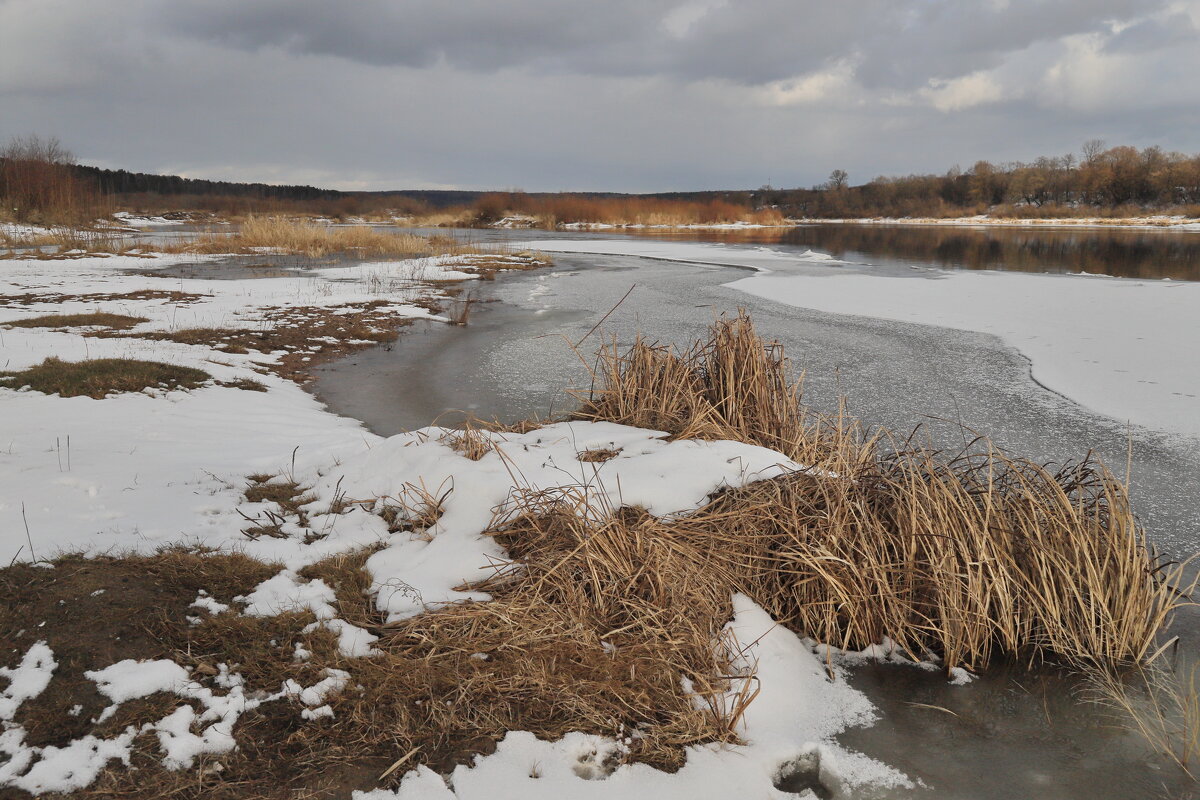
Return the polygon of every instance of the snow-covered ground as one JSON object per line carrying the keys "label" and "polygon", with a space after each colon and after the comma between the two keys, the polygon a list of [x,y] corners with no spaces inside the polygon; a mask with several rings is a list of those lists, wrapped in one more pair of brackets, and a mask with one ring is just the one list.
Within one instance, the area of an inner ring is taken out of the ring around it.
{"label": "snow-covered ground", "polygon": [[906,273],[841,262],[817,251],[791,252],[764,247],[615,239],[611,240],[537,240],[536,247],[547,252],[599,253],[752,268],[757,274],[727,284],[731,288],[798,307],[981,332],[1001,337],[1030,360],[1035,380],[1089,408],[1119,421],[1200,439],[1200,360],[1195,353],[1200,337],[1200,283],[1142,280],[1085,275],[1030,274],[1017,272],[922,269]]}
{"label": "snow-covered ground", "polygon": [[[319,579],[303,580],[298,570],[331,554],[378,546],[367,563],[376,605],[395,620],[447,602],[487,597],[462,587],[505,556],[493,538],[482,535],[522,492],[566,486],[585,492],[599,505],[641,504],[654,514],[671,515],[695,508],[716,490],[803,468],[773,451],[736,442],[665,441],[661,433],[605,423],[560,423],[522,434],[488,434],[491,450],[474,461],[453,447],[453,433],[435,427],[384,439],[328,411],[298,386],[259,369],[285,354],[229,353],[212,346],[133,338],[89,338],[80,331],[3,327],[3,322],[49,314],[100,311],[147,317],[131,334],[199,327],[252,328],[263,326],[265,309],[322,307],[334,310],[380,300],[399,317],[431,317],[416,300],[437,295],[439,281],[473,278],[463,257],[374,263],[315,271],[311,276],[224,280],[163,278],[153,273],[196,257],[163,256],[5,262],[0,278],[0,296],[38,296],[28,303],[10,302],[0,313],[0,369],[17,371],[53,355],[69,361],[101,357],[138,358],[206,369],[217,381],[258,380],[265,393],[212,384],[196,390],[65,398],[0,387],[0,557],[24,561],[66,551],[104,552],[149,551],[168,543],[185,542],[240,551],[284,564],[283,570],[247,595],[242,613],[265,615],[306,608],[338,635],[344,656],[369,655],[371,635],[337,618],[332,589]],[[832,738],[846,727],[869,724],[876,715],[865,697],[828,673],[811,649],[745,598],[738,597],[731,627],[747,648],[745,670],[756,667],[761,693],[742,720],[743,747],[692,747],[686,766],[675,775],[624,765],[602,781],[583,781],[580,754],[609,752],[618,743],[576,733],[552,744],[512,732],[493,754],[453,773],[454,794],[429,769],[412,770],[397,793],[401,797],[786,797],[772,783],[786,763],[819,757],[828,782],[902,784],[907,779],[882,764],[839,747]],[[248,699],[238,675],[222,672],[217,683],[226,693],[196,687],[182,667],[169,661],[121,662],[87,674],[114,705],[159,689],[179,694],[181,706],[157,723],[103,740],[88,736],[61,747],[30,747],[13,714],[44,689],[57,664],[48,646],[36,645],[22,653],[5,653],[0,676],[0,784],[34,791],[67,791],[89,784],[104,766],[126,758],[138,732],[157,732],[167,767],[189,769],[198,754],[227,752],[236,716],[261,703],[298,695],[311,722],[323,716],[321,699],[346,681],[331,673],[319,687],[281,686],[279,694]],[[313,520],[306,529],[287,521],[277,536],[246,538],[246,520],[270,510],[243,495],[250,474],[273,475],[311,488]],[[444,498],[442,516],[424,536],[390,532],[375,507],[419,489]],[[577,454],[593,447],[617,450],[617,456],[604,463],[581,463]],[[138,300],[129,294],[149,289],[182,295]],[[545,779],[530,779],[530,762],[538,762]],[[353,502],[338,513],[321,513],[348,498]]]}
{"label": "snow-covered ground", "polygon": [[52,233],[53,229],[43,226],[20,223],[12,223],[0,222],[0,240],[6,239],[19,240],[48,235]]}

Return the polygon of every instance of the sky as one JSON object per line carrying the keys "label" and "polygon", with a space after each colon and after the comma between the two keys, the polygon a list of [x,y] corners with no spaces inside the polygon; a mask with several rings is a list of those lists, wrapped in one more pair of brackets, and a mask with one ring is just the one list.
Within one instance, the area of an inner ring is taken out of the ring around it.
{"label": "sky", "polygon": [[1078,152],[1086,140],[1200,152],[1200,0],[471,0],[104,0],[0,0],[0,141],[31,133],[57,137],[83,164],[218,179],[308,184],[350,190],[433,188],[626,191],[631,192],[812,186],[842,168],[856,185],[881,175],[942,172],[983,159],[1002,162]]}

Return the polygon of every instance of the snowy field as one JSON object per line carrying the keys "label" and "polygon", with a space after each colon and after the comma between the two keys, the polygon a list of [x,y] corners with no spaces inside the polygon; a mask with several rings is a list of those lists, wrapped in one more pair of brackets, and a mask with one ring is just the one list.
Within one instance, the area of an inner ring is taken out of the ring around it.
{"label": "snowy field", "polygon": [[[375,302],[397,317],[439,319],[418,302],[444,297],[444,282],[476,278],[461,257],[364,264],[303,277],[221,280],[163,278],[154,273],[196,257],[158,256],[4,262],[0,272],[0,368],[19,371],[52,356],[67,360],[135,358],[204,369],[215,381],[196,389],[66,398],[17,387],[0,388],[0,556],[15,562],[44,561],[64,552],[106,553],[147,552],[174,542],[239,551],[283,566],[232,608],[201,592],[194,605],[209,612],[265,616],[310,610],[320,626],[335,633],[345,658],[371,658],[374,635],[337,617],[332,587],[298,572],[330,555],[375,547],[367,563],[372,601],[393,620],[450,602],[487,597],[463,586],[506,556],[494,539],[482,535],[521,493],[563,486],[578,487],[601,505],[639,504],[664,517],[697,508],[712,492],[802,468],[774,451],[735,442],[664,441],[662,433],[603,423],[561,423],[522,434],[489,434],[491,451],[474,461],[454,448],[454,432],[430,428],[384,439],[328,411],[297,385],[269,372],[289,352],[237,353],[220,346],[138,338],[187,328],[258,329],[269,324],[267,310],[324,308],[338,314]],[[738,724],[744,746],[693,746],[685,767],[674,775],[633,764],[594,774],[586,766],[621,743],[576,733],[554,743],[513,731],[493,754],[455,771],[449,784],[425,767],[407,773],[397,792],[379,790],[360,797],[381,800],[386,797],[788,797],[773,784],[787,764],[818,760],[827,785],[909,785],[906,778],[881,763],[837,746],[834,735],[876,719],[871,704],[800,640],[744,597],[736,597],[730,629],[745,646],[739,670],[762,691]],[[346,678],[333,670],[314,686],[283,685],[273,694],[250,696],[239,673],[223,664],[211,679],[170,660],[121,661],[86,674],[111,704],[102,718],[153,692],[174,693],[180,704],[161,720],[102,739],[90,734],[61,746],[31,745],[15,716],[47,687],[59,663],[43,640],[4,652],[0,676],[0,784],[37,794],[86,788],[104,768],[128,764],[136,736],[156,734],[164,766],[188,770],[200,759],[238,748],[232,730],[240,715],[265,703],[291,703],[307,725],[331,714],[324,700],[345,688]],[[247,538],[242,530],[272,509],[246,499],[247,476],[258,474],[307,486],[316,510],[306,526],[287,520],[270,536]],[[429,536],[390,532],[376,506],[419,488],[444,496],[444,511]],[[8,328],[3,324],[44,315],[99,312],[145,317],[125,338],[86,338],[84,329]],[[582,463],[578,454],[597,447],[618,451],[607,463]],[[267,389],[255,392],[231,385],[249,378]]]}
{"label": "snowy field", "polygon": [[820,252],[790,253],[766,247],[733,247],[717,244],[623,240],[538,240],[535,246],[548,252],[599,253],[749,268],[757,273],[727,286],[763,298],[803,308],[974,331],[998,336],[1030,360],[1033,377],[1046,387],[1106,416],[1155,430],[1200,439],[1200,362],[1195,353],[1200,326],[1200,284],[1090,276],[916,268],[911,272],[881,270],[835,260]]}

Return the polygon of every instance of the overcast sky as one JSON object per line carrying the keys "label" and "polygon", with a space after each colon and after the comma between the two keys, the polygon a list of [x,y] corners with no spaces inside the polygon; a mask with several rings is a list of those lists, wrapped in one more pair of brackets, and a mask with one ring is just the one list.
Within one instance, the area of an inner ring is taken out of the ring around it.
{"label": "overcast sky", "polygon": [[312,184],[342,189],[455,188],[646,191],[812,185],[840,167],[858,184],[880,174],[942,172],[951,166],[1077,152],[1085,139],[1197,152],[1200,144],[1200,0],[575,0],[0,0],[0,141],[25,132],[56,136],[86,164],[201,177]]}

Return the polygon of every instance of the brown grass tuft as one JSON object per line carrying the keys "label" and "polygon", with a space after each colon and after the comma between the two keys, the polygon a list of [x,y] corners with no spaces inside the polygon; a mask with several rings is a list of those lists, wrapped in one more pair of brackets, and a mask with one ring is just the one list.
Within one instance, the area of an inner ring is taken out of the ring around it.
{"label": "brown grass tuft", "polygon": [[25,328],[101,327],[116,330],[127,330],[148,321],[148,318],[101,312],[74,314],[54,314],[8,321],[0,324],[10,327]]}
{"label": "brown grass tuft", "polygon": [[21,371],[0,372],[0,386],[19,388],[27,386],[32,390],[64,397],[83,396],[101,399],[110,394],[142,391],[147,388],[184,389],[199,388],[212,378],[202,370],[157,362],[110,358],[67,363],[51,356],[40,364]]}
{"label": "brown grass tuft", "polygon": [[742,441],[778,450],[798,462],[813,465],[832,459],[856,462],[870,457],[874,443],[861,437],[859,425],[854,420],[823,418],[802,405],[802,378],[793,381],[781,344],[759,338],[749,317],[740,312],[736,318],[722,318],[714,323],[711,337],[681,353],[672,347],[638,339],[623,352],[614,340],[600,350],[593,374],[593,390],[573,393],[583,403],[574,416],[581,419],[602,420],[668,432],[678,438],[727,439]]}

